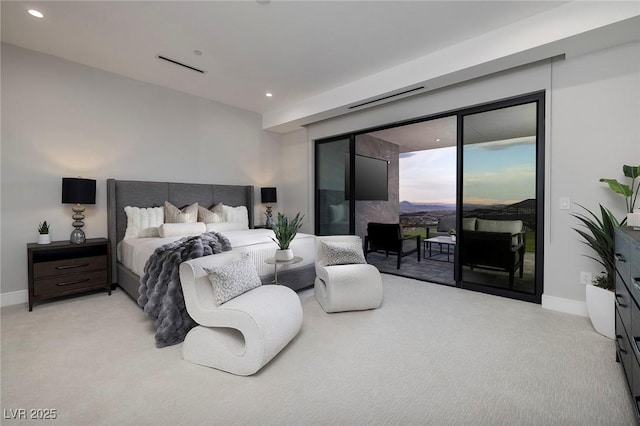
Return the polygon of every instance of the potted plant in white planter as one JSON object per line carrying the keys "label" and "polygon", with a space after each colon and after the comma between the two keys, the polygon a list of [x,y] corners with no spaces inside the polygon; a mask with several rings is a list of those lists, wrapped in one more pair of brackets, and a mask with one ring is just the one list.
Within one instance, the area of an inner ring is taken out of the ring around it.
{"label": "potted plant in white planter", "polygon": [[[615,275],[616,271],[615,248],[615,228],[627,224],[627,216],[619,222],[608,209],[600,205],[600,218],[583,206],[579,205],[587,214],[577,213],[572,215],[581,221],[585,229],[575,229],[583,238],[583,242],[596,252],[597,256],[586,256],[595,260],[605,268],[602,275],[595,278],[592,285],[587,285],[586,292],[586,299],[587,309],[594,328],[600,333],[612,339],[615,339]],[[640,166],[623,165],[623,174],[631,180],[629,185],[620,183],[615,179],[601,178],[599,182],[605,182],[615,192],[624,196],[626,204],[626,211],[632,214],[640,189],[640,185],[636,185],[636,180],[640,175]]]}
{"label": "potted plant in white planter", "polygon": [[51,243],[51,241],[49,233],[49,226],[45,219],[45,221],[39,224],[38,229],[38,234],[39,232],[37,244],[47,244]]}
{"label": "potted plant in white planter", "polygon": [[584,255],[594,260],[604,267],[603,275],[597,277],[593,280],[593,284],[587,284],[586,293],[586,303],[589,316],[594,327],[597,332],[611,339],[615,339],[615,317],[614,313],[615,299],[615,275],[616,271],[615,260],[615,230],[620,224],[610,211],[600,204],[600,218],[583,206],[579,205],[587,214],[577,213],[571,215],[580,220],[585,229],[573,228],[583,237],[583,243],[590,247],[598,256]]}
{"label": "potted plant in white planter", "polygon": [[300,212],[298,212],[295,217],[291,220],[281,213],[278,213],[277,220],[273,227],[275,235],[275,239],[273,239],[279,247],[275,254],[276,261],[285,261],[293,259],[293,253],[289,246],[292,241],[301,227],[304,215],[300,216]]}
{"label": "potted plant in white planter", "polygon": [[600,334],[611,339],[615,339],[615,295],[614,288],[609,288],[609,278],[606,274],[602,274],[593,279],[591,284],[586,285],[586,304],[588,313],[594,329]]}

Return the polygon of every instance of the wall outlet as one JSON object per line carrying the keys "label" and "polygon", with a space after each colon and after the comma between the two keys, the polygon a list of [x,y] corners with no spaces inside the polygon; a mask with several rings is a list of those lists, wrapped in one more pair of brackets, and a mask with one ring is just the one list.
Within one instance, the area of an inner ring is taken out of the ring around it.
{"label": "wall outlet", "polygon": [[591,284],[593,279],[592,274],[591,272],[581,272],[580,275],[580,283],[584,285]]}
{"label": "wall outlet", "polygon": [[559,202],[559,208],[563,210],[570,210],[571,208],[571,202],[569,197],[560,197]]}

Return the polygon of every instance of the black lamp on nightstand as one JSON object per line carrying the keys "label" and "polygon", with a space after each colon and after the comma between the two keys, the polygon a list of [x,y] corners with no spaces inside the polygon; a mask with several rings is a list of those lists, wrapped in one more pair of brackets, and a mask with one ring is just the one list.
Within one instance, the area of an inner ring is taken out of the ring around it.
{"label": "black lamp on nightstand", "polygon": [[272,203],[277,203],[277,192],[275,187],[265,187],[261,189],[261,203],[266,204],[266,213],[265,211],[266,219],[266,228],[272,228],[274,224],[272,216]]}
{"label": "black lamp on nightstand", "polygon": [[75,204],[72,209],[74,213],[72,217],[74,220],[73,224],[74,228],[70,236],[70,242],[76,244],[82,244],[87,240],[82,229],[84,225],[83,221],[85,208],[82,204],[95,204],[96,188],[96,181],[91,179],[75,178],[62,178],[62,203],[67,204]]}

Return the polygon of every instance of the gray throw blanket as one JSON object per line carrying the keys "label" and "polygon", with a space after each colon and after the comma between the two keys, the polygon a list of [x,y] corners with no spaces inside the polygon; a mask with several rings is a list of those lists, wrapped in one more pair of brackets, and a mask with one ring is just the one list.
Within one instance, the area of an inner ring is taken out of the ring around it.
{"label": "gray throw blanket", "polygon": [[138,304],[143,308],[145,314],[150,318],[155,320],[156,331],[155,338],[157,347],[169,346],[182,342],[189,330],[197,325],[189,315],[186,309],[179,274],[179,267],[182,262],[192,259],[231,250],[231,245],[227,238],[220,234],[211,232],[192,237],[186,237],[176,241],[157,248],[146,263],[144,269],[144,273],[140,280]]}

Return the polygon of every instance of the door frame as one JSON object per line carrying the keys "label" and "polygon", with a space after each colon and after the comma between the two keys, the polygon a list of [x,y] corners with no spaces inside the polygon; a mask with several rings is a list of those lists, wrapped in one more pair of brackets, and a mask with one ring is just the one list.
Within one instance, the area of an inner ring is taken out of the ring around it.
{"label": "door frame", "polygon": [[353,176],[355,165],[355,138],[359,135],[436,119],[452,116],[457,116],[457,138],[456,147],[457,151],[456,190],[456,219],[457,229],[462,229],[462,217],[461,213],[462,199],[462,165],[463,155],[462,151],[463,121],[462,116],[529,103],[537,101],[536,146],[536,218],[535,281],[533,294],[523,293],[511,290],[490,287],[461,282],[461,266],[459,260],[459,250],[455,251],[454,270],[454,278],[457,287],[471,290],[540,304],[544,286],[544,240],[545,176],[545,113],[546,91],[542,90],[467,107],[456,109],[435,114],[368,128],[322,139],[314,140],[314,173],[315,225],[316,235],[319,228],[319,216],[316,211],[319,201],[319,194],[317,186],[318,178],[318,145],[325,143],[350,138],[350,174],[349,178],[351,193],[349,204],[349,232],[355,235],[355,182]]}
{"label": "door frame", "polygon": [[540,304],[544,285],[543,279],[544,267],[544,233],[545,179],[545,90],[482,104],[457,111],[457,156],[456,213],[457,229],[462,230],[462,216],[461,212],[463,200],[463,158],[464,116],[536,102],[536,175],[535,179],[536,209],[535,264],[534,293],[525,293],[504,288],[492,287],[462,281],[462,265],[459,258],[460,250],[456,250],[454,266],[454,277],[456,281],[456,286],[461,288]]}

